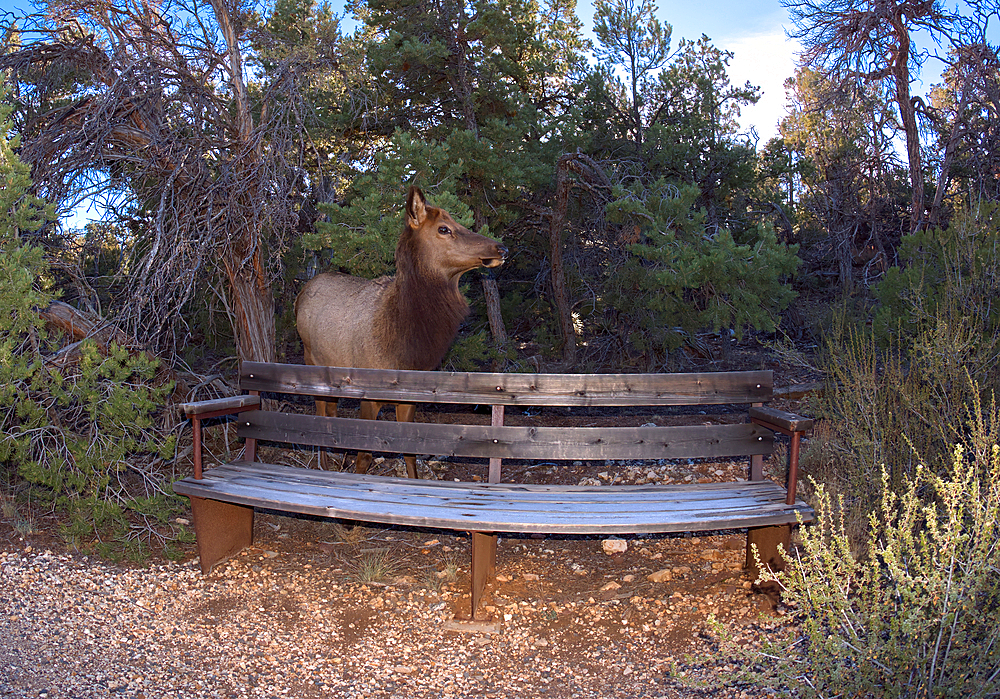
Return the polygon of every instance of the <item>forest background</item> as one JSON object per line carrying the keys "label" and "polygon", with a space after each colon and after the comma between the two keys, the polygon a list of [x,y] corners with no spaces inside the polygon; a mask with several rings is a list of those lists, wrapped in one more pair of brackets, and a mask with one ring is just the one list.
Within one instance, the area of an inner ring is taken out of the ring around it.
{"label": "forest background", "polygon": [[[59,512],[62,535],[71,545],[138,558],[191,538],[173,517],[184,504],[169,487],[185,454],[179,401],[221,395],[240,360],[299,361],[291,305],[304,280],[329,267],[369,277],[391,273],[406,187],[414,183],[468,227],[501,239],[513,251],[507,265],[462,278],[473,312],[444,363],[446,369],[520,371],[665,371],[737,368],[746,348],[823,377],[825,389],[809,408],[823,420],[804,460],[818,500],[839,493],[842,525],[815,535],[813,561],[834,560],[847,571],[866,546],[910,547],[912,556],[965,556],[961,602],[998,609],[996,511],[1000,420],[992,397],[1000,379],[1000,63],[989,37],[997,20],[997,2],[785,0],[802,53],[786,84],[788,107],[776,137],[760,144],[740,132],[737,117],[760,97],[753,84],[733,85],[726,70],[732,57],[705,37],[677,40],[651,0],[599,0],[594,6],[593,41],[586,39],[573,0],[356,0],[347,7],[357,28],[348,32],[330,6],[302,0],[250,3],[233,0],[48,0],[32,14],[4,16],[0,241],[0,463],[4,520],[30,530],[41,512]],[[998,632],[972,627],[959,643],[950,668],[997,667]],[[950,570],[945,616],[929,614],[897,633],[956,633],[954,570]],[[901,605],[900,582],[880,566],[869,588],[889,611]],[[886,537],[886,532],[925,531],[946,515],[961,521],[947,530],[972,550],[947,540]],[[75,230],[65,215],[84,201],[96,201],[103,219]],[[939,83],[920,90],[920,70],[932,59],[944,67]],[[948,514],[946,491],[958,482],[969,510]],[[807,563],[782,582],[794,590],[810,581]],[[866,560],[886,562],[888,553],[872,548]]]}

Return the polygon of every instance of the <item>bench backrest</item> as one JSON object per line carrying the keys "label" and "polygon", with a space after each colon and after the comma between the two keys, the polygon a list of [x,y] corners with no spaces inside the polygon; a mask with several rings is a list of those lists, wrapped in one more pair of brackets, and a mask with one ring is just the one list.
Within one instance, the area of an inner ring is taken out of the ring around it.
{"label": "bench backrest", "polygon": [[517,406],[668,406],[764,403],[772,398],[773,378],[772,371],[721,372],[662,374],[508,374],[381,370],[244,362],[239,383],[243,390],[303,395],[318,398],[353,398],[365,400]]}
{"label": "bench backrest", "polygon": [[[658,427],[531,427],[500,425],[468,425],[360,420],[262,410],[243,413],[238,420],[240,437],[339,449],[506,459],[563,460],[645,459],[740,456],[771,453],[774,433],[755,424],[697,425]],[[355,369],[245,362],[241,372],[241,386],[244,390],[302,395],[317,398],[353,398],[369,400],[505,406],[661,406],[760,403],[771,398],[772,376],[771,371],[680,374],[594,375],[457,373]]]}

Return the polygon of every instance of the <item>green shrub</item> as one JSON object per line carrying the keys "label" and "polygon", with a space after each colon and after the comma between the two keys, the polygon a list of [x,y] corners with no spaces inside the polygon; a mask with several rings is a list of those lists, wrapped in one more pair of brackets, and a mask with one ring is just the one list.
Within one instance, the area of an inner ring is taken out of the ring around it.
{"label": "green shrub", "polygon": [[693,185],[677,188],[662,180],[648,188],[638,183],[630,189],[615,188],[616,200],[606,207],[609,222],[634,225],[641,239],[631,246],[623,267],[614,270],[606,301],[614,308],[627,333],[627,344],[646,356],[664,358],[697,332],[728,330],[739,340],[748,328],[773,332],[781,312],[794,299],[795,293],[785,282],[798,268],[797,246],[779,244],[772,228],[762,225],[747,233],[744,241],[737,241],[727,229],[710,230],[705,223],[705,212],[693,209],[700,193]]}
{"label": "green shrub", "polygon": [[[0,85],[0,207],[0,470],[5,488],[30,487],[34,503],[42,500],[61,510],[69,520],[63,526],[63,536],[75,543],[104,538],[102,544],[136,559],[145,550],[140,538],[154,536],[181,501],[171,494],[166,478],[156,466],[173,458],[174,442],[154,421],[172,387],[155,380],[156,362],[113,345],[101,352],[92,340],[56,352],[60,344],[48,335],[37,309],[46,307],[55,297],[43,251],[25,239],[52,217],[52,209],[30,195],[29,170],[16,156],[17,138],[9,138],[9,106],[2,103],[4,92]],[[14,499],[4,497],[9,509],[16,509]]]}
{"label": "green shrub", "polygon": [[[995,208],[983,207],[979,217],[961,217],[946,232],[935,229],[907,237],[901,257],[908,262],[906,268],[892,268],[877,292],[882,303],[870,328],[838,316],[826,337],[822,365],[828,377],[825,393],[815,407],[829,426],[826,440],[816,440],[804,456],[802,466],[844,498],[851,520],[863,519],[878,504],[879,467],[887,468],[891,487],[898,492],[905,477],[912,477],[918,463],[944,464],[954,444],[966,442],[965,406],[986,399],[1000,383],[1000,314],[996,302],[1000,281],[1000,236],[997,232]],[[810,460],[818,450],[824,451],[822,465]]]}
{"label": "green shrub", "polygon": [[884,280],[875,288],[880,305],[873,322],[876,335],[882,343],[909,339],[944,322],[948,327],[977,335],[974,346],[966,349],[963,358],[967,361],[978,359],[979,363],[994,364],[1000,351],[1000,306],[995,302],[1000,296],[1000,204],[983,202],[976,212],[957,215],[947,229],[926,229],[904,237],[898,252],[902,265],[890,267]]}
{"label": "green shrub", "polygon": [[767,635],[761,652],[748,654],[753,667],[744,678],[790,697],[985,697],[1000,694],[1000,445],[1000,422],[995,403],[986,417],[976,403],[969,412],[969,446],[956,446],[947,467],[931,468],[920,464],[898,493],[890,484],[888,474],[882,471],[880,507],[870,515],[867,549],[856,556],[846,531],[844,508],[820,485],[816,491],[817,525],[802,528],[802,550],[794,557],[786,556],[788,567],[784,572],[762,574],[762,580],[777,583],[790,612],[777,630]]}
{"label": "green shrub", "polygon": [[[144,534],[149,537],[166,524],[169,513],[178,510],[179,499],[172,495],[160,465],[172,459],[176,440],[154,422],[173,386],[155,382],[156,362],[112,344],[104,355],[93,341],[80,342],[78,359],[58,367],[37,349],[48,345],[46,333],[3,304],[0,291],[0,333],[8,331],[0,347],[0,467],[11,470],[34,490],[35,499],[45,499],[71,517],[62,534],[76,546],[92,537],[109,537],[115,545],[142,549],[135,538]],[[11,326],[28,326],[29,331],[9,332]],[[4,264],[5,252],[0,252],[0,269]],[[4,288],[6,279],[0,279],[0,289]]]}

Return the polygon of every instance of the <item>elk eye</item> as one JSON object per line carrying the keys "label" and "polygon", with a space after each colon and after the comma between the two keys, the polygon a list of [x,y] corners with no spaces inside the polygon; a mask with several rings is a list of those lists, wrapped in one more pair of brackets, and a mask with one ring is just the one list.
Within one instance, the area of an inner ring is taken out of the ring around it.
{"label": "elk eye", "polygon": [[452,233],[451,229],[446,226],[440,226],[438,230],[439,234],[444,235],[451,235]]}

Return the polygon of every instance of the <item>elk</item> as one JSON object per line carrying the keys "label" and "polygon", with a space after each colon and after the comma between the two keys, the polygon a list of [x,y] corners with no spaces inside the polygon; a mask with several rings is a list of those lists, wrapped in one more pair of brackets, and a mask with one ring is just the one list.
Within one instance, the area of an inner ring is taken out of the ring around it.
{"label": "elk", "polygon": [[[420,188],[410,187],[406,204],[406,221],[395,251],[396,276],[370,280],[335,272],[320,273],[306,284],[295,301],[296,325],[304,346],[305,363],[313,365],[381,369],[433,370],[439,366],[469,308],[457,285],[462,274],[478,267],[493,268],[503,264],[508,251],[505,245],[460,226],[445,210],[428,205]],[[360,414],[363,419],[376,419],[382,403],[362,400]],[[316,400],[317,415],[336,417],[337,401]],[[396,404],[396,421],[414,421],[414,404]],[[355,464],[357,473],[365,473],[372,460],[371,454],[359,452]],[[404,459],[409,477],[416,478],[415,456],[407,455]]]}

